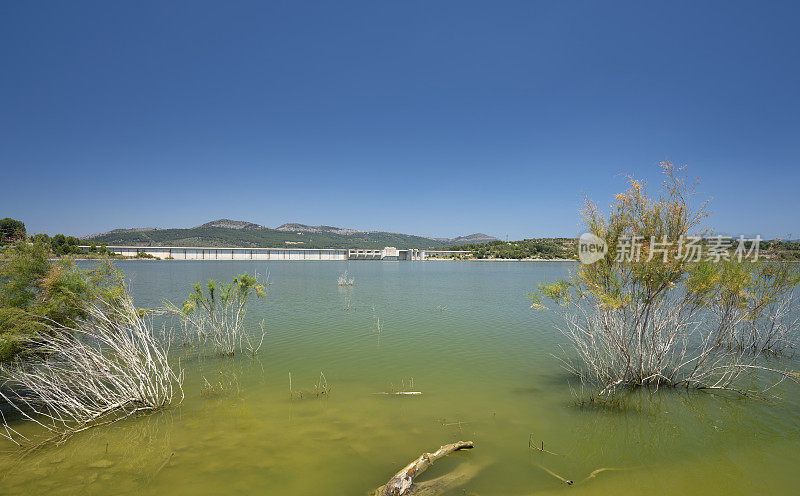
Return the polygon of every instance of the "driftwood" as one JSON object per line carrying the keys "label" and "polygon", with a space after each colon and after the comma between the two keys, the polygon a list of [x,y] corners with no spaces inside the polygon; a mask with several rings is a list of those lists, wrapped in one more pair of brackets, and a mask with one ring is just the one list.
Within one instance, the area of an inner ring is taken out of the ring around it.
{"label": "driftwood", "polygon": [[[585,478],[578,483],[581,484],[586,482],[591,479],[596,477],[599,473],[610,471],[622,471],[629,470],[625,468],[603,467],[597,469],[593,471]],[[573,481],[565,478],[556,473],[541,464],[537,464],[540,468],[552,476],[556,478],[565,484],[570,485],[576,484]]]}
{"label": "driftwood", "polygon": [[548,450],[544,449],[544,443],[545,442],[541,441],[541,446],[538,446],[534,443],[533,438],[533,434],[530,434],[529,439],[529,448],[537,450],[543,453],[547,453],[549,454],[558,456],[558,454]]}
{"label": "driftwood", "polygon": [[384,392],[372,393],[375,395],[422,395],[422,392],[416,391],[400,391],[398,392]]}
{"label": "driftwood", "polygon": [[431,480],[422,482],[415,483],[411,489],[406,494],[406,496],[434,496],[447,493],[456,488],[468,482],[477,475],[484,465],[472,463],[466,463],[461,465],[456,469],[446,474]]}
{"label": "driftwood", "polygon": [[607,471],[619,471],[628,470],[625,468],[603,467],[604,468],[599,468],[590,473],[591,474],[581,481],[581,483],[588,481],[590,479],[594,478],[600,473]]}
{"label": "driftwood", "polygon": [[424,453],[405,467],[384,485],[375,490],[374,496],[412,496],[435,495],[451,488],[456,485],[462,484],[473,477],[480,467],[468,467],[423,483],[414,484],[414,478],[429,468],[435,461],[456,451],[473,448],[475,444],[471,441],[460,441],[455,443],[444,445],[433,453]]}
{"label": "driftwood", "polygon": [[552,476],[556,478],[565,484],[569,485],[573,485],[574,481],[565,478],[552,471],[544,466],[539,464],[538,466],[543,470]]}

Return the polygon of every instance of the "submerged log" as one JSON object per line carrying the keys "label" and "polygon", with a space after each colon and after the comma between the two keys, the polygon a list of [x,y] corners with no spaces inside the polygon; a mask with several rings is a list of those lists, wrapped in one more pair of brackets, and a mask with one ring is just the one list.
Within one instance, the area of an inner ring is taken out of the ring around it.
{"label": "submerged log", "polygon": [[[451,487],[456,483],[463,483],[464,479],[468,479],[475,475],[469,470],[463,470],[453,475],[449,474],[427,482],[414,485],[414,478],[429,468],[435,461],[456,451],[473,448],[475,444],[471,441],[461,441],[445,445],[433,453],[424,453],[401,470],[383,486],[374,491],[374,496],[391,496],[432,495]],[[473,470],[477,473],[477,467]]]}
{"label": "submerged log", "polygon": [[448,473],[428,481],[418,482],[414,484],[405,496],[434,496],[447,493],[456,488],[465,484],[475,477],[484,466],[483,464],[469,463],[464,463],[454,470]]}

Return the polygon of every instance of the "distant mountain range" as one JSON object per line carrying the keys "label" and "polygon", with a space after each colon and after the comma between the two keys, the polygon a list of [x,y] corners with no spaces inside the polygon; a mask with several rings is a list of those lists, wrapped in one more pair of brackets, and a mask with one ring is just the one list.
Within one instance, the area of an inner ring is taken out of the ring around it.
{"label": "distant mountain range", "polygon": [[443,249],[451,246],[472,243],[485,243],[497,240],[497,238],[480,233],[452,238],[435,238],[380,231],[367,231],[329,226],[312,226],[295,223],[284,224],[274,229],[250,222],[225,219],[220,219],[190,228],[139,228],[117,229],[108,232],[82,237],[87,242],[97,244],[139,246],[197,246],[244,247],[281,247],[294,246],[300,248],[354,248],[375,249],[391,246],[402,248],[433,249]]}

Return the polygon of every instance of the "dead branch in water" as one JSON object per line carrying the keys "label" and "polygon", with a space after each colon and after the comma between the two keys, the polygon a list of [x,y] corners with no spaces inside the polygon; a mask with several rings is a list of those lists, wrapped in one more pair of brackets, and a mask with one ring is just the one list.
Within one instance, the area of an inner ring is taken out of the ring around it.
{"label": "dead branch in water", "polygon": [[465,477],[471,478],[475,473],[460,473],[455,476],[444,476],[425,483],[414,485],[414,478],[426,470],[439,459],[456,451],[473,448],[475,444],[471,441],[461,441],[445,445],[433,453],[424,453],[401,470],[383,486],[375,490],[374,496],[391,496],[436,494],[442,490],[448,488],[458,479]]}
{"label": "dead branch in water", "polygon": [[440,422],[443,427],[456,426],[460,427],[459,428],[459,429],[464,425],[470,424],[472,422],[458,420],[454,422],[446,422],[446,419],[441,419]]}
{"label": "dead branch in water", "polygon": [[573,485],[574,483],[573,481],[565,478],[552,471],[544,466],[540,464],[538,466],[543,470],[552,476],[556,478],[565,484],[569,485]]}
{"label": "dead branch in water", "polygon": [[541,443],[541,447],[536,445],[533,440],[533,434],[529,434],[529,447],[530,449],[534,449],[544,453],[548,453],[549,454],[558,456],[559,455],[555,453],[544,449],[544,444],[542,440]]}
{"label": "dead branch in water", "polygon": [[[629,469],[623,468],[607,467],[603,467],[592,471],[589,475],[579,482],[579,484],[585,483],[589,480],[595,478],[599,474],[603,472],[612,471],[623,471]],[[556,478],[565,484],[570,485],[575,484],[575,482],[559,475],[541,464],[537,464],[539,467],[550,475]]]}
{"label": "dead branch in water", "polygon": [[590,473],[587,477],[580,482],[581,483],[588,481],[590,479],[594,478],[600,473],[608,471],[621,471],[628,470],[625,468],[603,467],[604,468],[599,468]]}
{"label": "dead branch in water", "polygon": [[434,496],[442,494],[453,494],[452,490],[467,483],[472,479],[484,468],[484,464],[476,463],[464,463],[457,468],[443,475],[427,481],[416,483],[407,494],[407,496]]}
{"label": "dead branch in water", "polygon": [[374,395],[422,395],[422,392],[416,391],[398,391],[396,392],[383,392],[371,393]]}
{"label": "dead branch in water", "polygon": [[392,384],[389,391],[373,393],[375,395],[412,395],[410,396],[422,395],[422,392],[418,391],[414,391],[414,380],[412,376],[407,386],[405,380],[401,381],[401,386],[396,387]]}

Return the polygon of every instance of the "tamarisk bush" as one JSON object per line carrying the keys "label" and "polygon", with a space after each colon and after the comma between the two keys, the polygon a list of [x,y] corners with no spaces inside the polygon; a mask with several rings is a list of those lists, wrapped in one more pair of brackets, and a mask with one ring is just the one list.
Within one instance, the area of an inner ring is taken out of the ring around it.
{"label": "tamarisk bush", "polygon": [[[199,283],[195,284],[193,291],[180,308],[167,302],[167,311],[179,316],[187,328],[192,328],[201,341],[208,340],[218,353],[225,356],[233,356],[242,345],[244,320],[247,312],[247,305],[252,296],[259,298],[266,298],[266,287],[260,284],[255,276],[242,274],[235,277],[231,283],[220,283],[215,280],[209,280],[204,287]],[[255,349],[248,340],[250,350]]]}
{"label": "tamarisk bush", "polygon": [[[539,286],[539,292],[529,295],[535,308],[545,308],[544,301],[555,302],[554,309],[563,317],[559,329],[567,339],[569,348],[561,358],[568,369],[602,394],[612,393],[619,387],[664,386],[735,390],[747,395],[755,391],[742,387],[744,374],[758,371],[772,374],[779,381],[787,378],[796,380],[798,374],[770,367],[763,360],[765,354],[785,354],[794,346],[798,332],[798,311],[795,290],[800,282],[799,267],[781,262],[736,259],[733,248],[717,251],[715,259],[686,256],[686,238],[699,231],[702,220],[707,216],[705,203],[695,210],[689,205],[695,188],[684,179],[684,168],[676,168],[668,161],[660,164],[665,179],[661,193],[655,199],[646,195],[645,183],[629,178],[629,189],[617,196],[607,218],[588,199],[582,213],[587,231],[604,242],[607,248],[605,256],[590,264],[582,264],[569,278]],[[626,240],[643,240],[636,252],[622,253]]]}
{"label": "tamarisk bush", "polygon": [[[173,369],[168,360],[169,347],[168,340],[157,337],[149,324],[135,307],[127,291],[111,304],[101,301],[86,308],[87,317],[70,327],[52,322],[48,329],[28,338],[30,354],[0,369],[4,381],[0,389],[0,396],[14,408],[23,419],[37,424],[50,433],[52,440],[63,440],[72,434],[95,426],[120,420],[138,413],[158,411],[183,398],[183,372],[181,368]],[[25,438],[3,418],[0,434],[18,444]]]}

